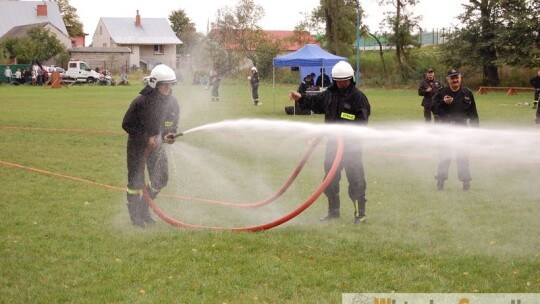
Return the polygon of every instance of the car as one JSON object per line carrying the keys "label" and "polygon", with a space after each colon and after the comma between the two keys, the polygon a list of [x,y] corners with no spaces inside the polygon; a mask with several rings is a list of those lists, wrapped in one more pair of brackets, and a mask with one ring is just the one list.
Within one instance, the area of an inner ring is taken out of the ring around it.
{"label": "car", "polygon": [[63,68],[55,66],[47,66],[49,67],[44,67],[42,68],[46,69],[50,76],[52,72],[56,70],[57,71],[60,73],[60,77],[64,77],[65,73],[65,70]]}

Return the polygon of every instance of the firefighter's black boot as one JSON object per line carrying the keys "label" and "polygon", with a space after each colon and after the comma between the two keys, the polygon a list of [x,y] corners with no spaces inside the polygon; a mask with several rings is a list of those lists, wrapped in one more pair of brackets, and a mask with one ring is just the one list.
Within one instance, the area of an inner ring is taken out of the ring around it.
{"label": "firefighter's black boot", "polygon": [[353,201],[354,207],[355,208],[353,224],[356,225],[365,223],[366,219],[365,211],[366,201],[365,199],[360,199],[362,200]]}
{"label": "firefighter's black boot", "polygon": [[140,194],[127,194],[127,199],[128,203],[127,204],[128,210],[132,224],[139,227],[143,228],[145,227],[145,223],[142,217],[141,216],[140,209],[140,205],[141,199]]}
{"label": "firefighter's black boot", "polygon": [[[145,224],[150,225],[154,224],[155,220],[151,217],[149,205],[146,202],[144,197],[145,196],[141,197],[140,206],[139,204],[140,210],[139,208],[140,215]],[[156,198],[159,191],[154,191],[152,188],[148,187],[148,190],[153,201]]]}
{"label": "firefighter's black boot", "polygon": [[327,221],[340,218],[340,210],[339,212],[340,206],[340,198],[338,197],[336,198],[328,199],[329,204],[329,208],[328,213],[324,216],[320,218],[320,221]]}
{"label": "firefighter's black boot", "polygon": [[438,176],[435,176],[435,178],[437,181],[437,189],[438,191],[442,191],[444,188],[445,179]]}

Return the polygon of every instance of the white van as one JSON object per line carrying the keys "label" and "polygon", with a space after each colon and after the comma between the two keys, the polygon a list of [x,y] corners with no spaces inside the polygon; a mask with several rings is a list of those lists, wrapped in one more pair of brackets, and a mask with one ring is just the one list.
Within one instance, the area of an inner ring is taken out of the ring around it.
{"label": "white van", "polygon": [[63,81],[68,82],[96,83],[99,79],[99,75],[96,71],[92,70],[88,64],[83,61],[77,60],[70,60],[68,64],[68,68],[64,75]]}

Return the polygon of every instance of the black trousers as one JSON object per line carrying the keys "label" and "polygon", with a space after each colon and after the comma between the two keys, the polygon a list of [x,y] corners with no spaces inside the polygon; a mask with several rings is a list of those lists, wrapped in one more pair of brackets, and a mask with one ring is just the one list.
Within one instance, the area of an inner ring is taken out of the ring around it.
{"label": "black trousers", "polygon": [[[339,211],[340,206],[340,201],[339,197],[340,187],[341,173],[344,168],[346,175],[349,184],[348,189],[348,195],[353,202],[357,201],[365,203],[366,187],[366,183],[362,157],[362,145],[358,141],[354,142],[349,142],[345,141],[343,154],[341,163],[339,165],[338,170],[334,177],[324,192],[328,199],[330,212],[334,212]],[[325,178],[328,174],[333,164],[337,150],[337,145],[335,140],[329,140],[326,147],[326,152],[324,164]]]}
{"label": "black trousers", "polygon": [[458,178],[461,182],[467,182],[471,180],[470,165],[469,166],[468,154],[466,150],[449,144],[450,145],[444,145],[439,148],[439,162],[437,175],[437,179],[444,180],[448,179],[448,173],[451,161],[452,152],[455,151],[456,159],[457,166]]}
{"label": "black trousers", "polygon": [[257,100],[259,99],[258,90],[258,84],[254,85],[252,85],[252,96],[253,100]]}
{"label": "black trousers", "polygon": [[147,168],[151,185],[153,189],[160,190],[166,186],[169,178],[168,173],[168,162],[166,153],[163,144],[158,144],[156,148],[149,153],[145,164],[143,156],[147,145],[147,143],[133,140],[128,140],[127,149],[128,187],[129,190],[142,190],[145,186],[145,169]]}

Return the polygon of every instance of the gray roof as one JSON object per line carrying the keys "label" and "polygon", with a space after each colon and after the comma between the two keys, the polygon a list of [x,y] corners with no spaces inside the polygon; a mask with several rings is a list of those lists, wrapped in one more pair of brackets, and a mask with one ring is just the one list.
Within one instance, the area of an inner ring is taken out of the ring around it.
{"label": "gray roof", "polygon": [[141,26],[136,26],[133,18],[116,18],[102,17],[101,19],[112,39],[115,43],[120,44],[153,45],[158,44],[182,44],[175,34],[166,18],[141,18]]}
{"label": "gray roof", "polygon": [[[45,2],[43,1],[0,1],[0,37],[5,35],[10,30],[14,27],[24,25],[41,23],[45,22],[49,22],[56,27],[68,37],[69,37],[67,30],[60,13],[57,3],[50,1]],[[43,4],[47,4],[47,16],[37,16],[36,9],[38,4]]]}
{"label": "gray roof", "polygon": [[71,48],[68,50],[69,52],[86,53],[131,53],[131,50],[127,47],[86,47],[82,48]]}

